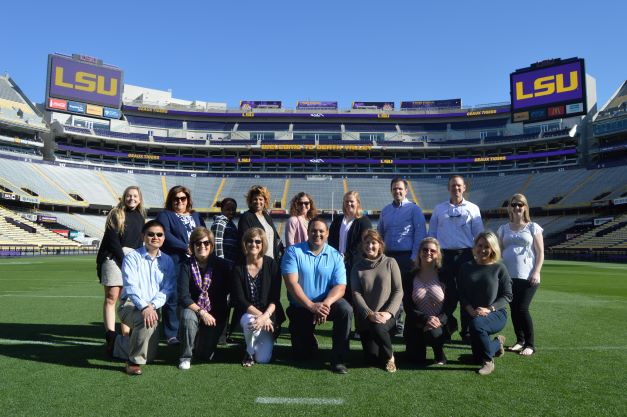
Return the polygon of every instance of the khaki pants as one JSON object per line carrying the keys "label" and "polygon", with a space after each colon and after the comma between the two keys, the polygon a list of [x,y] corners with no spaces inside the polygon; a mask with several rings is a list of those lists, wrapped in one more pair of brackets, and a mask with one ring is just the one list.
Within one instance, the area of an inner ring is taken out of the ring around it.
{"label": "khaki pants", "polygon": [[159,340],[159,333],[157,324],[151,328],[145,327],[143,316],[140,312],[128,298],[127,301],[119,306],[118,313],[121,321],[131,328],[130,341],[128,351],[128,360],[133,363],[141,365],[146,363],[155,359]]}

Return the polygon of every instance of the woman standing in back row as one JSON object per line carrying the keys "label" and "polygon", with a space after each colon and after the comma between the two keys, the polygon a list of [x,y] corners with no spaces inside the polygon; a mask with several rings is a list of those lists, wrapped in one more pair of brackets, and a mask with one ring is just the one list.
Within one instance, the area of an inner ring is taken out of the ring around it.
{"label": "woman standing in back row", "polygon": [[[351,268],[362,258],[363,252],[362,236],[364,232],[372,228],[372,224],[369,218],[363,214],[361,205],[360,194],[356,191],[348,191],[343,198],[343,214],[335,217],[332,222],[330,228],[328,241],[329,245],[338,250],[343,256],[347,274],[347,278],[351,276]],[[346,290],[344,298],[348,301],[352,303],[352,298],[351,281],[348,279],[348,286]]]}
{"label": "woman standing in back row", "polygon": [[[105,232],[97,256],[97,272],[101,282],[104,287],[105,297],[103,308],[103,318],[105,329],[105,339],[107,343],[107,355],[112,358],[115,335],[115,307],[120,295],[123,284],[121,269],[123,259],[126,254],[142,246],[142,235],[141,230],[146,217],[141,190],[136,186],[129,186],[124,190],[122,198],[117,207],[111,210],[107,218]],[[123,335],[128,335],[130,331],[128,327],[122,324],[121,331]]]}
{"label": "woman standing in back row", "polygon": [[277,231],[272,220],[267,211],[270,207],[271,199],[270,193],[266,187],[259,185],[253,185],[246,195],[246,199],[249,210],[242,214],[238,223],[238,228],[240,243],[246,231],[253,227],[258,227],[265,231],[268,242],[268,246],[265,255],[274,259],[279,262],[283,246]]}
{"label": "woman standing in back row", "polygon": [[[179,185],[171,188],[168,193],[165,203],[165,209],[155,218],[164,226],[165,240],[161,250],[172,257],[178,272],[181,265],[187,262],[188,258],[194,254],[189,244],[189,238],[193,230],[197,227],[205,227],[205,223],[198,213],[192,210],[193,205],[191,192],[188,188]],[[169,345],[179,344],[178,335],[179,320],[177,314],[177,295],[175,291],[167,301],[163,308],[164,331],[166,339]]]}
{"label": "woman standing in back row", "polygon": [[299,243],[307,240],[307,229],[310,220],[318,216],[318,212],[311,196],[304,192],[300,192],[293,197],[290,206],[290,217],[286,223],[285,236],[286,247]]}
{"label": "woman standing in back row", "polygon": [[532,356],[535,352],[535,344],[532,317],[529,312],[529,307],[533,297],[540,283],[540,273],[544,258],[543,230],[538,224],[531,221],[526,197],[521,194],[516,194],[511,197],[508,211],[510,222],[499,227],[497,232],[503,251],[503,260],[512,279],[512,286],[513,298],[510,304],[513,325],[517,340],[515,345],[511,346],[508,350],[524,356]]}

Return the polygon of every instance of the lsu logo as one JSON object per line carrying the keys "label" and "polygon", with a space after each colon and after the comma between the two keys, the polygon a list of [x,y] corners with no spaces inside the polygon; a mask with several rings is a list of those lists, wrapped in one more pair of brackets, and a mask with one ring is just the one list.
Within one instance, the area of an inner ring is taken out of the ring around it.
{"label": "lsu logo", "polygon": [[[515,83],[515,88],[516,100],[524,100],[532,98],[564,93],[577,90],[579,87],[579,71],[575,70],[565,74],[561,73],[553,75],[538,78],[533,81],[533,88],[529,85],[525,86],[524,81],[519,81]],[[568,76],[568,81],[565,80],[565,76]]]}
{"label": "lsu logo", "polygon": [[54,67],[54,85],[60,87],[104,95],[114,97],[118,95],[119,87],[119,79],[111,77],[108,81],[105,76],[83,71],[79,71],[75,72],[73,78],[66,79],[64,72],[64,68],[61,66]]}

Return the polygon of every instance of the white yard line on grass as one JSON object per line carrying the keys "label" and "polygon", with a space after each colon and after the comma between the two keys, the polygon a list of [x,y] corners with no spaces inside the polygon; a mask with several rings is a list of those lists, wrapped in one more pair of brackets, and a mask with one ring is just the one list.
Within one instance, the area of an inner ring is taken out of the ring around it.
{"label": "white yard line on grass", "polygon": [[104,343],[100,342],[79,341],[69,340],[65,340],[53,342],[46,341],[26,340],[8,339],[4,339],[0,338],[0,345],[34,345],[57,346],[72,345],[95,346],[100,346]]}
{"label": "white yard line on grass", "polygon": [[100,299],[104,297],[100,296],[78,295],[39,295],[19,294],[0,294],[0,297],[15,297],[38,298],[81,298]]}
{"label": "white yard line on grass", "polygon": [[313,398],[297,397],[293,398],[287,397],[257,397],[254,403],[263,404],[285,404],[308,405],[344,405],[344,399],[338,398]]}

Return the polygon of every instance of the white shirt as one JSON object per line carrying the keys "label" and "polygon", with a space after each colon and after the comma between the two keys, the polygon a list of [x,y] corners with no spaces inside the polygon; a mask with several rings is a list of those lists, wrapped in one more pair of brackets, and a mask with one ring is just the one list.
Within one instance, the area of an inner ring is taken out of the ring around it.
{"label": "white shirt", "polygon": [[455,205],[448,201],[438,204],[433,211],[430,221],[428,235],[437,239],[443,249],[456,249],[473,248],[475,237],[484,230],[481,214],[478,206],[464,199],[460,204]]}
{"label": "white shirt", "polygon": [[528,279],[533,271],[535,264],[536,253],[533,244],[534,236],[542,233],[543,229],[536,223],[530,222],[520,230],[516,231],[512,230],[509,223],[503,225],[496,231],[503,248],[502,257],[511,278]]}
{"label": "white shirt", "polygon": [[343,255],[346,251],[347,235],[355,219],[354,218],[348,222],[346,217],[343,217],[340,227],[339,236],[339,252]]}

